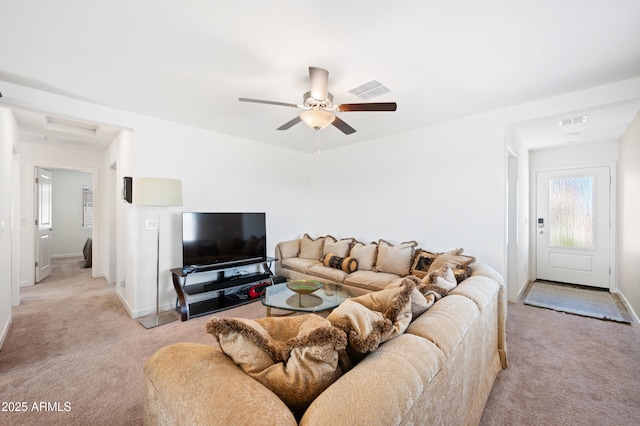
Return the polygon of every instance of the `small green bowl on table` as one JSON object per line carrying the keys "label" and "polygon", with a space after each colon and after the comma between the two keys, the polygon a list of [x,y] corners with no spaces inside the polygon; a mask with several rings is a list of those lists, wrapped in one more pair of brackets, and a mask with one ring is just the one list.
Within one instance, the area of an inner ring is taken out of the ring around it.
{"label": "small green bowl on table", "polygon": [[323,283],[319,281],[309,280],[294,280],[286,283],[287,287],[292,291],[299,294],[310,294],[314,292],[323,287]]}

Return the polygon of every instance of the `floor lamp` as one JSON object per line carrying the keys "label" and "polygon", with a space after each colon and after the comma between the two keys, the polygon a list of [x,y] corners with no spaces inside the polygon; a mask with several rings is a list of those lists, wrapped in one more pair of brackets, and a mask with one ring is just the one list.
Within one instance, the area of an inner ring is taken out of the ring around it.
{"label": "floor lamp", "polygon": [[136,190],[133,195],[135,204],[145,206],[157,206],[157,221],[156,225],[157,241],[156,280],[156,313],[143,317],[139,321],[145,328],[149,329],[176,320],[175,316],[168,312],[159,313],[159,264],[160,242],[160,207],[173,206],[182,206],[182,187],[181,180],[161,178],[138,178],[136,182]]}

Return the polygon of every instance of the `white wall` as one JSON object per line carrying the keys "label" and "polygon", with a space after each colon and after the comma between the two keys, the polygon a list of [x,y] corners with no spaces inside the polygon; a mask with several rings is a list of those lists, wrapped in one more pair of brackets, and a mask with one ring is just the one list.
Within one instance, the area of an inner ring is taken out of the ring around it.
{"label": "white wall", "polygon": [[511,208],[515,208],[515,212],[511,212],[511,219],[514,223],[509,224],[514,235],[509,240],[512,258],[509,267],[507,281],[509,301],[515,303],[525,289],[529,281],[529,271],[531,263],[529,245],[529,159],[530,152],[510,125],[505,128],[508,153],[507,158],[510,154],[516,158],[511,163],[515,176],[515,193],[508,194],[509,197],[517,197],[511,201]]}
{"label": "white wall", "polygon": [[51,169],[52,177],[52,214],[51,251],[52,257],[82,256],[82,251],[86,241],[92,234],[92,228],[83,227],[83,187],[93,188],[93,177],[91,173],[73,170]]}
{"label": "white wall", "polygon": [[543,149],[531,151],[530,158],[531,178],[535,180],[535,173],[537,169],[565,167],[575,165],[590,165],[617,162],[618,158],[618,141],[605,141],[605,142],[582,144],[568,144],[562,147]]}
{"label": "white wall", "polygon": [[0,106],[0,349],[5,339],[11,322],[11,314],[13,294],[12,269],[12,190],[13,168],[13,148],[14,144],[18,145],[17,138],[17,124],[11,111]]}
{"label": "white wall", "polygon": [[[249,211],[266,212],[268,254],[273,256],[276,242],[301,236],[310,227],[309,206],[311,199],[309,192],[308,170],[313,160],[305,154],[165,121],[150,119],[145,125],[136,127],[133,136],[135,171],[134,177],[162,177],[182,179],[184,207],[161,208],[161,255],[160,259],[161,283],[161,301],[167,308],[175,299],[169,268],[181,266],[181,211]],[[130,307],[140,313],[149,313],[155,304],[155,272],[156,232],[145,228],[146,220],[156,220],[156,207],[135,207],[134,227],[137,237],[139,269],[133,278],[137,284]]]}
{"label": "white wall", "polygon": [[409,240],[416,240],[422,248],[435,251],[444,251],[459,247],[499,270],[503,270],[504,236],[504,146],[503,125],[488,115],[472,117],[324,152],[318,165],[312,168],[312,191],[316,198],[311,214],[313,227],[311,231],[317,234],[331,234],[337,237],[354,237],[365,242],[385,239],[394,244]]}
{"label": "white wall", "polygon": [[638,320],[640,312],[640,253],[640,112],[630,125],[619,142],[620,161],[619,166],[619,181],[620,195],[619,224],[621,231],[619,237],[618,278],[619,290],[627,302],[630,309]]}

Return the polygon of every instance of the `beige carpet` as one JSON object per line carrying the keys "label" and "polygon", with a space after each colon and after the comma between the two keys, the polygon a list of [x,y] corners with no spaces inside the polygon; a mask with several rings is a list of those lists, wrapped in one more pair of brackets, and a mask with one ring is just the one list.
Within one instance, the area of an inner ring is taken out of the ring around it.
{"label": "beige carpet", "polygon": [[486,406],[481,422],[483,426],[504,425],[535,426],[545,425],[562,426],[598,425],[603,426],[638,425],[640,417],[640,327],[637,323],[627,324],[579,316],[547,309],[542,309],[518,303],[508,305],[507,347],[510,368],[500,371]]}
{"label": "beige carpet", "polygon": [[[28,412],[0,412],[0,425],[138,425],[142,423],[143,367],[145,360],[159,348],[180,341],[216,344],[203,330],[210,315],[185,322],[179,321],[148,330],[129,318],[114,293],[114,288],[101,279],[91,279],[90,270],[78,268],[78,258],[55,262],[54,273],[40,284],[22,290],[22,304],[14,309],[12,326],[0,356],[0,393],[2,401],[27,402]],[[482,425],[631,425],[640,415],[640,393],[636,390],[640,379],[640,329],[636,326],[596,320],[518,304],[509,306],[508,334],[509,368],[500,372],[482,419]],[[216,314],[249,318],[264,316],[265,309],[257,302]],[[34,402],[37,408],[45,407],[48,411],[35,411]]]}
{"label": "beige carpet", "polygon": [[[21,289],[22,303],[13,310],[13,323],[0,354],[0,393],[2,401],[27,402],[28,413],[14,413],[0,412],[0,425],[42,425],[46,424],[77,425],[141,425],[143,385],[142,368],[146,359],[161,347],[181,341],[217,344],[203,329],[210,316],[202,317],[185,322],[178,321],[149,330],[130,318],[115,295],[115,289],[103,279],[92,279],[90,269],[81,269],[77,258],[55,259],[52,275],[35,286]],[[264,316],[265,308],[258,302],[219,313],[218,316],[232,315],[248,318]],[[31,410],[34,402],[51,403],[53,411],[44,412]]]}

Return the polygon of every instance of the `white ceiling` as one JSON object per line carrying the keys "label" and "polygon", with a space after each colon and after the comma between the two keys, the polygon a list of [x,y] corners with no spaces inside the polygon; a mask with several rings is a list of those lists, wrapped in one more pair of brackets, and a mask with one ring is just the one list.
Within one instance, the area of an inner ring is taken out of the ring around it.
{"label": "white ceiling", "polygon": [[[346,1],[326,0],[321,2],[244,0],[235,2],[192,0],[112,0],[108,1],[62,0],[47,2],[35,0],[0,0],[0,80],[263,142],[309,152],[355,143],[473,114],[640,76],[640,0],[506,0],[400,1]],[[374,78],[392,91],[369,101],[399,103],[397,112],[359,112],[338,114],[358,131],[348,137],[332,126],[317,132],[300,123],[285,132],[275,130],[300,112],[290,108],[238,102],[239,96],[299,104],[308,88],[308,65],[329,69],[329,90],[338,104],[362,101],[347,91]],[[610,123],[597,127],[593,110],[586,125],[599,129],[593,138],[617,139],[640,106],[635,104],[607,107]],[[522,136],[527,141],[539,140],[540,146],[566,137],[567,129],[559,129],[556,116],[522,124]],[[584,125],[579,142],[592,138]],[[31,118],[18,117],[21,126]]]}

